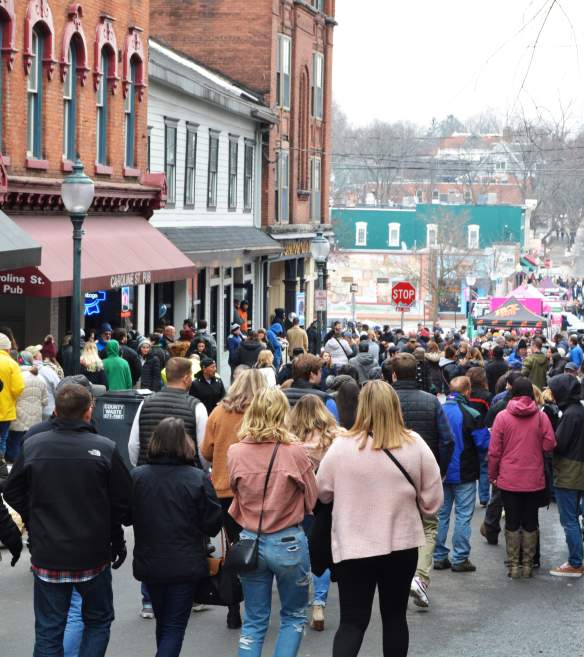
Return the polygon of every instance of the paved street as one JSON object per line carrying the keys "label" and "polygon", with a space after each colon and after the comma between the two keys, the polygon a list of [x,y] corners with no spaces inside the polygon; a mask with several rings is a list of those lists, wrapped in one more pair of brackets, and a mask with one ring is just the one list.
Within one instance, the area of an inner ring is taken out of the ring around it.
{"label": "paved street", "polygon": [[[584,581],[550,577],[547,573],[549,567],[565,561],[563,534],[557,520],[557,510],[553,506],[550,511],[541,511],[543,568],[532,581],[512,581],[505,577],[503,568],[504,548],[488,546],[477,532],[483,509],[477,509],[474,524],[472,560],[479,566],[476,574],[435,573],[431,589],[432,607],[429,612],[419,612],[412,607],[409,614],[411,638],[410,657],[583,657],[582,622],[584,615]],[[4,657],[25,657],[32,653],[33,636],[32,583],[26,557],[13,569],[8,568],[6,556],[0,567],[0,594],[2,600],[0,630],[0,654]],[[154,654],[154,622],[139,619],[139,585],[132,579],[130,558],[114,578],[116,615],[108,657],[146,656]],[[182,654],[186,657],[228,657],[236,654],[238,633],[225,628],[223,609],[210,609],[192,616]],[[330,654],[338,617],[337,591],[333,584],[327,615],[327,630],[320,635],[308,629],[299,654],[303,657],[324,657]],[[361,657],[381,657],[381,624],[376,610],[361,652]],[[264,655],[270,656],[276,624],[274,621]]]}

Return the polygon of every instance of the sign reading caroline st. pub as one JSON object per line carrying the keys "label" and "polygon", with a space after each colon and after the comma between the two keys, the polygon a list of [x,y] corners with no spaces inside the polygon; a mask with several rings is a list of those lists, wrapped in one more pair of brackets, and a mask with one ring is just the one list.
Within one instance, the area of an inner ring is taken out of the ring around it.
{"label": "sign reading caroline st. pub", "polygon": [[[54,281],[49,280],[38,268],[27,268],[10,271],[0,271],[0,294],[24,296],[43,297],[70,296],[70,281],[58,281],[56,290]],[[153,277],[151,271],[138,271],[84,279],[82,283],[82,291],[90,291],[134,286],[152,283]]]}

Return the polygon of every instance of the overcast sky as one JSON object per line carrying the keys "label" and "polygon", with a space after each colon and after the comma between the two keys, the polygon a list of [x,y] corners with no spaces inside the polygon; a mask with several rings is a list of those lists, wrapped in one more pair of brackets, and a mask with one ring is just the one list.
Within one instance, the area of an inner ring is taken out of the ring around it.
{"label": "overcast sky", "polygon": [[503,116],[523,110],[532,115],[536,106],[544,112],[559,113],[560,102],[565,106],[571,105],[571,122],[584,122],[584,0],[563,0],[554,4],[541,35],[523,91],[519,94],[537,35],[553,0],[366,0],[337,0],[334,57],[334,97],[355,124],[363,124],[375,118],[391,121],[409,120],[426,125],[435,117],[440,120],[450,113],[464,119],[488,108]]}

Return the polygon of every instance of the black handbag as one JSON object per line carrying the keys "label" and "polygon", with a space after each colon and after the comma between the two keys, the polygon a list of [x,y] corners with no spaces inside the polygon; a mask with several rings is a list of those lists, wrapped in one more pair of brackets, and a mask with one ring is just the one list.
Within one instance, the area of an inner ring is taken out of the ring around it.
{"label": "black handbag", "polygon": [[242,539],[231,546],[227,553],[224,565],[224,569],[228,572],[239,574],[249,572],[257,569],[259,553],[259,538],[261,534],[265,498],[267,491],[269,479],[280,443],[277,442],[273,451],[266,476],[258,527],[256,538],[252,539]]}
{"label": "black handbag", "polygon": [[229,548],[224,548],[228,543],[222,528],[221,533],[222,557],[208,557],[209,576],[198,581],[194,586],[194,603],[218,606],[231,606],[240,603],[243,599],[243,593],[241,585],[238,578],[235,574],[225,570],[225,560]]}
{"label": "black handbag", "polygon": [[319,501],[316,505],[314,511],[314,520],[308,535],[308,539],[311,568],[312,573],[318,576],[322,576],[327,569],[333,570],[333,563],[331,542],[333,502],[326,504]]}

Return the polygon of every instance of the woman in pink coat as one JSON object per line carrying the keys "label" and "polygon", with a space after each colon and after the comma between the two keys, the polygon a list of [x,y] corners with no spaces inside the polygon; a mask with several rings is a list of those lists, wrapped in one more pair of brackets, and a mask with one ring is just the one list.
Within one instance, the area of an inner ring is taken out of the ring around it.
{"label": "woman in pink coat", "polygon": [[[505,410],[498,414],[492,428],[488,457],[489,480],[500,489],[505,513],[505,533],[509,574],[513,578],[532,577],[533,561],[538,541],[538,511],[546,486],[543,453],[552,451],[556,445],[554,433],[547,415],[541,412],[535,402],[532,383],[525,377],[520,377],[513,384],[510,400]],[[522,550],[522,565],[519,557]]]}

